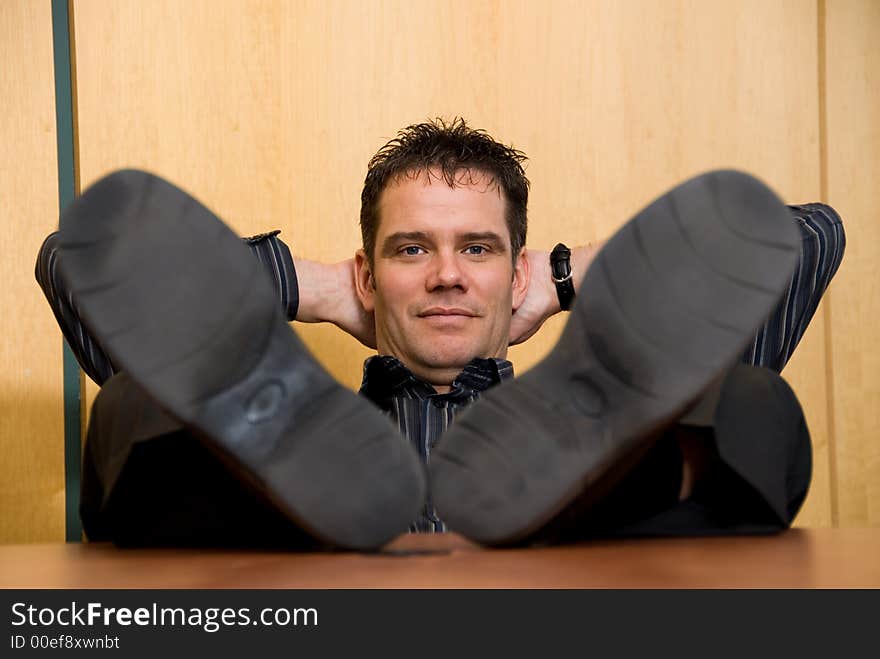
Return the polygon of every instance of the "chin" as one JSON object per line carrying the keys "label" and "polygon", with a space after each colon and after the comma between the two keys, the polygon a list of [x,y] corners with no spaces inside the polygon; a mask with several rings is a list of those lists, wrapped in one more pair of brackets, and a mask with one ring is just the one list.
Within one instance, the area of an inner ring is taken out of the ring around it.
{"label": "chin", "polygon": [[421,355],[423,363],[431,368],[438,369],[461,369],[475,358],[479,357],[483,358],[489,356],[484,351],[471,345],[467,346],[450,346],[445,349],[432,346],[430,351],[427,351]]}

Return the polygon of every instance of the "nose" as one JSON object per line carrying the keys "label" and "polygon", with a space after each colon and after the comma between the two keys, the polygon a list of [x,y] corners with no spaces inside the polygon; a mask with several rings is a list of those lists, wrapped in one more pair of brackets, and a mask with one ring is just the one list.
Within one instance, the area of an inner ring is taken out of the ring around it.
{"label": "nose", "polygon": [[462,292],[467,291],[467,274],[457,253],[439,252],[433,256],[426,281],[426,287],[429,292],[439,290],[459,288]]}

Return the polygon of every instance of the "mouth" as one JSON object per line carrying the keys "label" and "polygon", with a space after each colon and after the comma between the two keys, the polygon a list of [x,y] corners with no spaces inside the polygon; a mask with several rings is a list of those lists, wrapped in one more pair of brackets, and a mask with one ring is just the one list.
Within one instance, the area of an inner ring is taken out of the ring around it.
{"label": "mouth", "polygon": [[476,317],[476,314],[472,311],[464,308],[448,307],[434,307],[423,310],[417,315],[422,318],[441,317]]}

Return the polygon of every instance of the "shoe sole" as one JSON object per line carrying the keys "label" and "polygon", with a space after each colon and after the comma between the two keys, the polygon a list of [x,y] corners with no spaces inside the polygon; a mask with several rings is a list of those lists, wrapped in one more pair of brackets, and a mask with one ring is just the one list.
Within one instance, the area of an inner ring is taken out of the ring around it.
{"label": "shoe sole", "polygon": [[199,202],[164,180],[145,172],[127,170],[114,173],[96,183],[64,211],[60,220],[60,268],[85,322],[118,369],[125,371],[157,401],[307,532],[338,547],[373,550],[405,531],[420,509],[426,492],[424,469],[412,449],[377,409],[337,383],[312,357],[285,320],[265,269],[232,231]]}
{"label": "shoe sole", "polygon": [[509,544],[522,541],[549,523],[574,502],[578,511],[589,509],[617,482],[651,445],[663,429],[683,413],[737,358],[785,291],[797,261],[797,232],[784,205],[763,183],[738,171],[718,171],[698,176],[657,199],[626,224],[606,243],[589,267],[564,332],[547,358],[522,376],[487,393],[457,420],[434,450],[429,467],[433,502],[450,529],[484,544]]}

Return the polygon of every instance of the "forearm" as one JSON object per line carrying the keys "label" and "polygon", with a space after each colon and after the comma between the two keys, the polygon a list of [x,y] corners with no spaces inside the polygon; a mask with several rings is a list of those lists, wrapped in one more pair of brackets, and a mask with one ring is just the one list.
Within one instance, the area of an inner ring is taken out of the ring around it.
{"label": "forearm", "polygon": [[[35,277],[45,295],[65,338],[84,372],[100,386],[117,370],[96,339],[89,332],[83,323],[76,305],[60,275],[59,266],[58,231],[47,236],[38,253],[35,270]],[[271,280],[283,312],[289,321],[298,314],[298,295],[297,274],[288,247],[278,237],[278,230],[243,239],[250,251],[264,266]]]}
{"label": "forearm", "polygon": [[777,306],[757,332],[753,340],[744,353],[742,361],[749,364],[765,367],[779,372],[785,367],[807,328],[817,309],[824,293],[841,264],[846,244],[846,236],[841,218],[832,207],[819,203],[787,206],[801,235],[799,259],[786,293],[781,298]]}
{"label": "forearm", "polygon": [[84,372],[100,386],[116,371],[101,347],[90,334],[82,322],[78,310],[58,272],[58,233],[54,232],[47,237],[38,253],[35,270],[35,277],[53,312],[63,335]]}
{"label": "forearm", "polygon": [[[546,302],[545,316],[549,317],[561,311],[559,300],[552,277],[549,254],[545,252],[536,252],[537,258],[530,261],[531,273],[531,284],[545,289],[542,297]],[[572,271],[572,282],[574,286],[576,296],[581,294],[581,286],[587,270],[604,242],[604,241],[571,248],[570,264]]]}
{"label": "forearm", "polygon": [[299,290],[299,305],[296,321],[309,323],[330,322],[352,336],[368,347],[375,347],[375,324],[373,315],[366,313],[357,295],[355,280],[355,260],[351,259],[331,264],[320,263],[297,257],[295,261]]}
{"label": "forearm", "polygon": [[580,293],[581,285],[589,266],[605,242],[604,240],[578,247],[572,248],[571,263],[573,278],[573,282],[576,295]]}
{"label": "forearm", "polygon": [[339,315],[339,303],[342,298],[353,296],[353,259],[331,264],[320,263],[296,256],[295,261],[300,294],[299,305],[295,320],[308,323],[328,322],[336,323]]}
{"label": "forearm", "polygon": [[[514,312],[511,323],[509,338],[511,346],[526,340],[539,330],[546,320],[561,311],[560,303],[552,277],[549,252],[540,250],[526,250],[529,269],[529,289],[523,302]],[[572,278],[576,296],[581,293],[581,285],[590,264],[603,243],[596,243],[572,248],[570,260],[572,271]]]}

